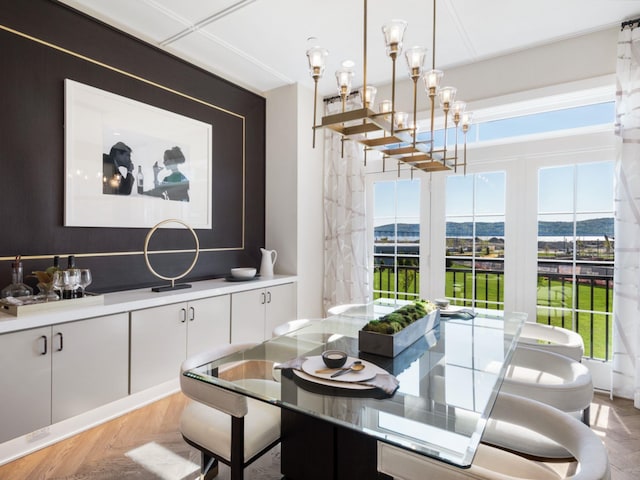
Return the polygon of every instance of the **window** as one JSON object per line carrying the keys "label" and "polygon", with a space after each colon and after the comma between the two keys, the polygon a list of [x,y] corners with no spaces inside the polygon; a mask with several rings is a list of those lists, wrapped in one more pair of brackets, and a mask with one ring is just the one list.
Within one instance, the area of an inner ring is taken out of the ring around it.
{"label": "window", "polygon": [[612,124],[615,117],[615,102],[605,102],[538,113],[485,122],[479,126],[478,141],[489,141],[525,135],[555,132],[564,129],[571,129],[604,124]]}
{"label": "window", "polygon": [[614,243],[613,182],[614,168],[613,161],[543,168],[539,170],[538,197],[538,245],[537,322],[576,330],[585,340],[585,357],[607,360],[611,358],[611,345]]}
{"label": "window", "polygon": [[419,263],[420,215],[420,179],[408,180],[378,181],[374,183],[374,265],[373,292],[374,298],[388,298],[410,300],[419,298],[420,286]]}
{"label": "window", "polygon": [[[478,123],[472,123],[467,135],[467,143],[503,140],[528,135],[550,133],[557,132],[561,130],[613,124],[615,116],[615,102],[609,101],[553,110],[514,116]],[[444,143],[444,128],[434,131],[434,138],[437,145]],[[455,128],[447,128],[447,143],[452,146],[456,138]],[[426,131],[418,135],[420,140],[427,141],[431,134]],[[457,141],[462,141],[460,135]]]}
{"label": "window", "polygon": [[[585,340],[586,359],[597,388],[608,388],[610,372],[613,288],[613,162],[618,142],[613,131],[614,109],[611,85],[575,91],[562,88],[548,97],[496,105],[484,111],[475,110],[476,123],[467,134],[469,163],[466,174],[414,174],[406,164],[399,170],[391,157],[384,160],[369,153],[367,165],[368,231],[388,224],[386,242],[380,234],[372,247],[376,295],[409,298],[409,294],[431,299],[446,296],[458,305],[523,312],[533,321],[567,327],[580,333]],[[402,283],[403,248],[413,247],[411,261],[421,263],[414,289],[403,293],[410,281]],[[411,229],[420,233],[420,241],[400,242],[402,223],[422,223]],[[403,213],[398,198],[406,187],[414,188],[412,213]],[[385,184],[389,191],[388,202],[381,202],[379,192]],[[436,130],[436,139],[444,133]],[[420,137],[429,138],[424,130]],[[448,139],[455,137],[450,129]]]}
{"label": "window", "polygon": [[446,271],[445,294],[454,304],[494,309],[504,309],[504,258],[505,238],[504,233],[505,211],[505,188],[506,176],[504,172],[491,172],[447,177],[446,186]]}

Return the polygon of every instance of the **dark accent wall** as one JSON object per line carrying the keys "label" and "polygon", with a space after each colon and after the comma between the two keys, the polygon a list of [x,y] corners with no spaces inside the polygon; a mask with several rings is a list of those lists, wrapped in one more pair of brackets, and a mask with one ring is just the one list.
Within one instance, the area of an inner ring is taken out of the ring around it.
{"label": "dark accent wall", "polygon": [[[232,266],[259,266],[260,246],[264,246],[265,99],[158,49],[51,0],[0,0],[0,95],[2,99],[0,113],[0,202],[2,225],[0,236],[0,289],[10,282],[10,258],[22,254],[25,273],[48,267],[54,254],[65,256],[76,254],[78,267],[92,268],[94,283],[88,290],[103,292],[166,284],[148,272],[142,252],[148,228],[64,227],[64,82],[66,78],[211,124],[213,153],[212,178],[212,229],[196,230],[202,251],[195,267],[185,280],[195,280],[224,276]],[[153,249],[183,250],[193,248],[193,239],[185,229],[160,230],[153,238]],[[152,266],[165,276],[179,275],[191,262],[194,253],[152,254]],[[218,107],[214,108],[186,98],[183,94]]]}

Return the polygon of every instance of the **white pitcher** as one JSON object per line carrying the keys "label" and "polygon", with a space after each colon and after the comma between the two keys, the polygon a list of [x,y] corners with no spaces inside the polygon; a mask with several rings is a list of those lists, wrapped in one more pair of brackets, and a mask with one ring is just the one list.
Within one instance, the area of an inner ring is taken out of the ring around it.
{"label": "white pitcher", "polygon": [[262,257],[260,271],[260,277],[273,277],[274,273],[273,269],[277,258],[277,250],[267,250],[263,248],[259,248],[262,254]]}

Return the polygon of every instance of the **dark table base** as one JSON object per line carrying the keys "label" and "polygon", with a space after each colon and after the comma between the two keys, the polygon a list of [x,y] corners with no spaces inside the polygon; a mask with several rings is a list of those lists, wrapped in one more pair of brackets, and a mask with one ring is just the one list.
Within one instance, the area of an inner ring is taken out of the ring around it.
{"label": "dark table base", "polygon": [[386,480],[392,477],[377,473],[377,457],[376,440],[368,435],[346,428],[335,425],[307,415],[282,408],[281,470],[285,480]]}

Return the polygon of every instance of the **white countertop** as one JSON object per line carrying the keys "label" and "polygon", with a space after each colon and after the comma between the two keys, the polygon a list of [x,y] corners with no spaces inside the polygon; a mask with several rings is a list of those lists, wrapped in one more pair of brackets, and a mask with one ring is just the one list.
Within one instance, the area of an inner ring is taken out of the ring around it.
{"label": "white countertop", "polygon": [[250,281],[238,282],[228,282],[224,278],[194,282],[177,282],[192,284],[191,288],[162,292],[154,292],[149,288],[103,294],[104,304],[94,305],[74,305],[73,300],[59,300],[51,311],[42,311],[26,313],[15,316],[0,311],[0,334],[83,319],[149,308],[158,306],[190,301],[215,296],[263,288],[297,281],[297,276],[283,275],[277,275],[268,279],[258,278]]}

